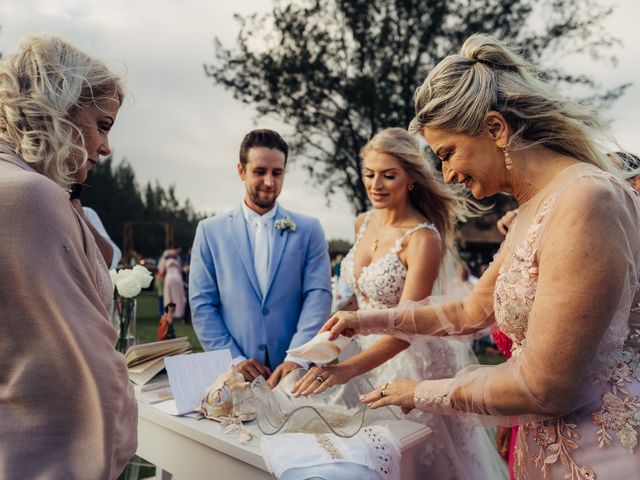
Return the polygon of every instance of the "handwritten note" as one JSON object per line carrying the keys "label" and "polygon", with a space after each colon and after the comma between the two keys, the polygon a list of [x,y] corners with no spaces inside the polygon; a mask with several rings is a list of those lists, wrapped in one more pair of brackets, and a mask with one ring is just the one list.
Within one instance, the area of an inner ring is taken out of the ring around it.
{"label": "handwritten note", "polygon": [[225,349],[193,354],[165,357],[165,364],[172,392],[176,403],[177,411],[180,415],[191,412],[199,406],[204,395],[206,388],[213,384],[220,374],[226,372],[232,362],[231,350]]}

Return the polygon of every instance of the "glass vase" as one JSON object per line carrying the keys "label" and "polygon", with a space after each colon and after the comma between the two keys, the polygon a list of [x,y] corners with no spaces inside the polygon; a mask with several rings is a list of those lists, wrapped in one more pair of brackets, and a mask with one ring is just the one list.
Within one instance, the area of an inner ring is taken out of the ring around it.
{"label": "glass vase", "polygon": [[116,346],[116,350],[124,354],[128,348],[137,343],[136,328],[136,298],[126,298],[116,295],[114,299],[114,307],[112,311],[112,323],[118,334]]}
{"label": "glass vase", "polygon": [[359,396],[374,389],[368,380],[362,376],[353,378],[346,384],[333,386],[322,393],[303,397],[295,397],[291,394],[294,384],[305,375],[306,369],[297,369],[290,373],[272,390],[261,375],[251,383],[252,398],[255,403],[257,426],[263,434],[272,435],[279,433],[330,433],[346,438],[356,435],[362,427],[381,421],[400,419],[399,410],[395,411],[388,407],[373,410],[367,409],[366,405],[360,402]]}

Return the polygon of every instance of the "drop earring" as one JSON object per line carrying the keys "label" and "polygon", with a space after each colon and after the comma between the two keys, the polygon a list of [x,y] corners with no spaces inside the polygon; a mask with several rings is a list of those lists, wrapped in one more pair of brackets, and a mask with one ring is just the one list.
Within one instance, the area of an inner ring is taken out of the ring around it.
{"label": "drop earring", "polygon": [[509,147],[507,146],[506,146],[502,148],[503,155],[504,153],[504,158],[505,166],[507,170],[511,170],[513,167],[513,163],[512,159],[510,155]]}

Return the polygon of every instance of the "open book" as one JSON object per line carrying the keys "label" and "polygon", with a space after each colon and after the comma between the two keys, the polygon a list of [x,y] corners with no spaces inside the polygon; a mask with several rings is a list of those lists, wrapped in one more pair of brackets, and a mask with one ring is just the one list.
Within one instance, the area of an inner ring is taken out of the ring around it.
{"label": "open book", "polygon": [[130,380],[138,385],[143,385],[150,381],[157,374],[164,369],[164,357],[169,356],[177,355],[190,352],[191,347],[187,336],[174,339],[161,341],[131,346],[124,355],[127,361],[128,372]]}
{"label": "open book", "polygon": [[170,387],[167,373],[164,372],[157,375],[145,384],[143,385],[133,384],[136,399],[147,404],[153,404],[174,398],[173,397]]}

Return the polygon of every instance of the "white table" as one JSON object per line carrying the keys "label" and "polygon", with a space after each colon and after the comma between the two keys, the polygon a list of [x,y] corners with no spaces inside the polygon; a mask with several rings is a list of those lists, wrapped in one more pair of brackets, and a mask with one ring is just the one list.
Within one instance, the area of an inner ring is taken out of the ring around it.
{"label": "white table", "polygon": [[[151,406],[139,402],[138,448],[137,455],[156,465],[157,469],[156,478],[171,478],[167,472],[181,480],[198,480],[215,479],[248,480],[273,479],[266,466],[260,450],[260,432],[256,426],[249,422],[248,427],[255,435],[249,444],[242,446],[235,435],[228,435],[221,432],[218,423],[208,420],[196,420],[192,418],[169,415]],[[388,427],[400,444],[403,458],[402,463],[402,479],[413,479],[412,449],[423,441],[431,432],[427,426],[413,422],[401,420],[388,422]]]}

